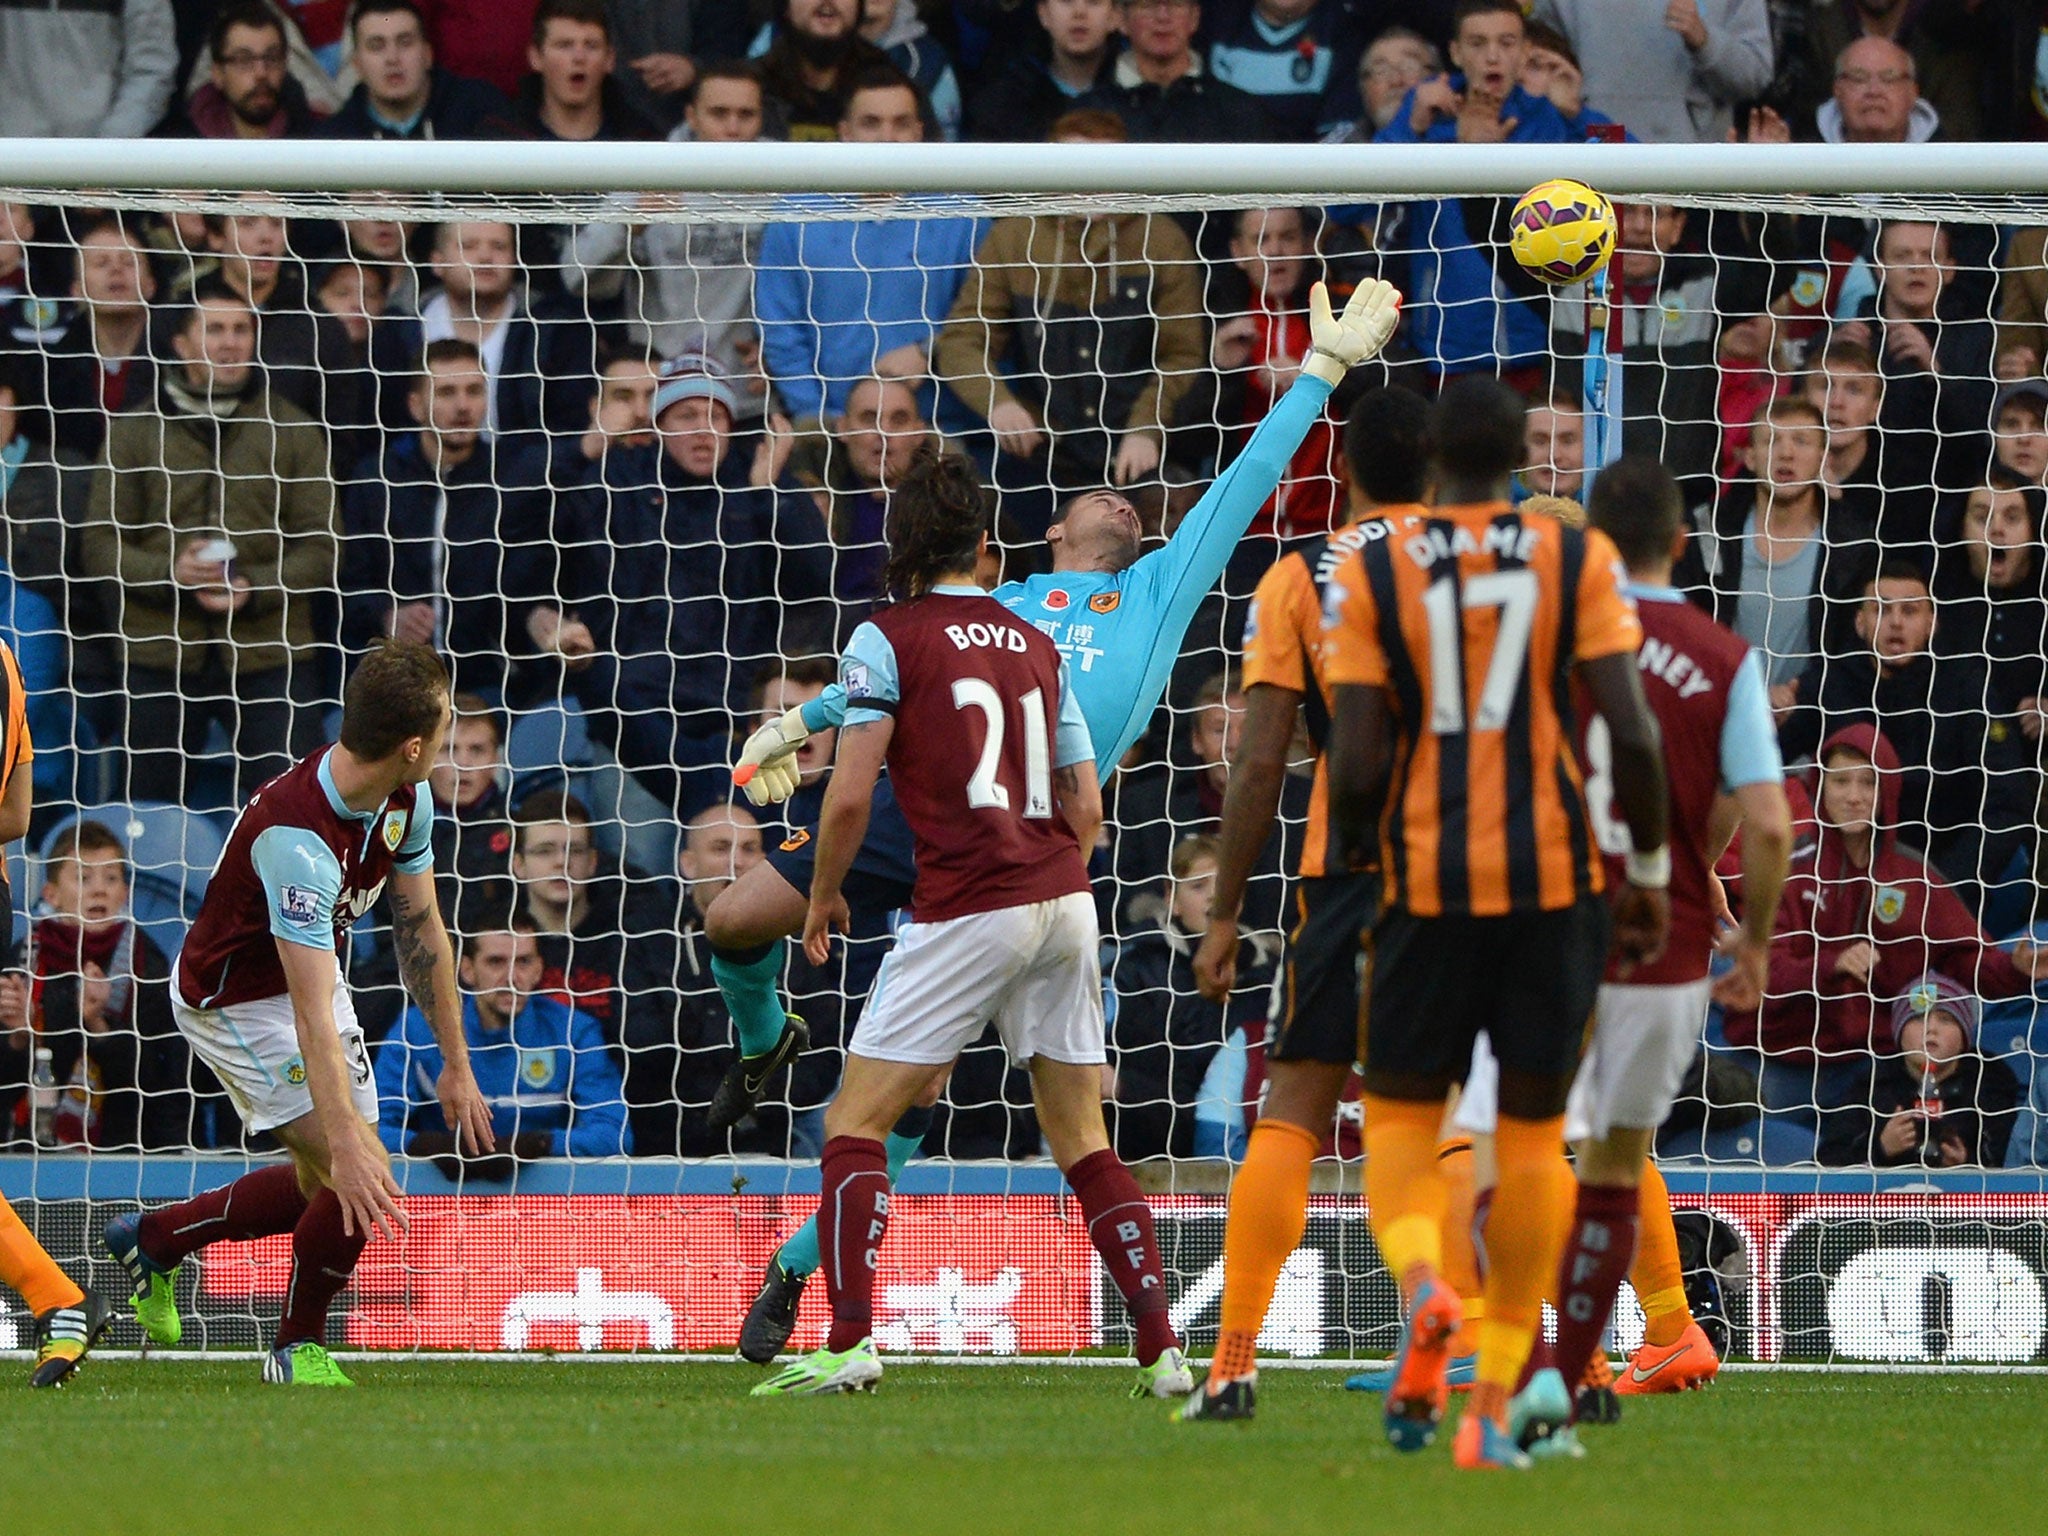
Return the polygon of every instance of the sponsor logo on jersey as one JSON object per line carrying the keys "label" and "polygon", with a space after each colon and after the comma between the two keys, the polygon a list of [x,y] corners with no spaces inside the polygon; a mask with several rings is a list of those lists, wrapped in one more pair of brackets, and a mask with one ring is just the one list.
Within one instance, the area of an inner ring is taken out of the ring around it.
{"label": "sponsor logo on jersey", "polygon": [[297,924],[306,924],[316,920],[319,904],[318,893],[310,888],[294,885],[287,885],[281,888],[278,897],[278,913],[286,922]]}
{"label": "sponsor logo on jersey", "polygon": [[553,1081],[556,1071],[555,1051],[550,1050],[521,1051],[518,1070],[520,1079],[528,1088],[539,1089],[549,1086]]}
{"label": "sponsor logo on jersey", "polygon": [[805,829],[799,829],[792,832],[788,838],[781,843],[780,850],[786,852],[795,852],[806,846],[811,841],[811,833]]}
{"label": "sponsor logo on jersey", "polygon": [[1043,605],[1047,610],[1058,611],[1066,609],[1069,605],[1071,600],[1069,594],[1063,589],[1053,589],[1044,596]]}
{"label": "sponsor logo on jersey", "polygon": [[1107,591],[1090,596],[1087,607],[1096,614],[1107,614],[1116,610],[1120,604],[1121,593],[1115,591]]}
{"label": "sponsor logo on jersey", "polygon": [[842,669],[842,684],[849,698],[866,698],[872,693],[871,675],[867,664],[859,662],[847,662]]}
{"label": "sponsor logo on jersey", "polygon": [[388,811],[385,816],[382,828],[381,837],[388,851],[396,853],[405,833],[406,816],[402,811]]}
{"label": "sponsor logo on jersey", "polygon": [[1878,888],[1875,898],[1875,913],[1879,921],[1888,924],[1895,923],[1903,916],[1906,906],[1906,892],[1900,887],[1886,885]]}
{"label": "sponsor logo on jersey", "polygon": [[282,1074],[285,1081],[293,1087],[303,1086],[307,1079],[307,1072],[302,1055],[295,1055],[283,1065]]}

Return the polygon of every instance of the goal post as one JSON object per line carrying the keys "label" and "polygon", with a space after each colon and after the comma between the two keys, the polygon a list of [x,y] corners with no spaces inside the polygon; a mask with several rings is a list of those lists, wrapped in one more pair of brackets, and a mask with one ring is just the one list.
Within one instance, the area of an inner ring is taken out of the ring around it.
{"label": "goal post", "polygon": [[[1604,370],[1618,452],[1661,453],[1684,485],[1693,540],[1679,579],[1761,649],[1801,781],[1840,725],[1874,718],[1895,741],[1879,855],[1867,878],[1835,865],[1797,978],[1754,1021],[1713,1016],[1663,1148],[1698,1303],[1720,1307],[1737,1352],[1769,1360],[2048,1361],[2048,1034],[2012,940],[2031,929],[2043,879],[2040,726],[2047,685],[2048,146],[515,144],[0,141],[0,356],[0,502],[9,528],[0,626],[28,675],[41,811],[11,870],[22,1019],[0,1016],[0,1186],[78,1277],[117,1287],[96,1234],[110,1214],[226,1182],[254,1156],[218,1087],[158,1033],[166,977],[229,822],[263,769],[330,732],[350,659],[385,632],[429,638],[475,703],[444,775],[452,928],[489,939],[507,892],[537,915],[538,992],[589,1015],[593,1035],[512,1045],[502,1091],[548,1142],[513,1178],[436,1159],[408,1073],[403,997],[378,913],[357,928],[348,976],[376,1038],[414,1230],[368,1251],[345,1326],[350,1344],[397,1349],[730,1349],[763,1263],[815,1203],[821,1107],[889,936],[876,920],[821,971],[793,962],[783,982],[817,1047],[736,1138],[711,1136],[703,1113],[732,1043],[711,979],[700,910],[737,868],[804,829],[723,801],[735,741],[817,685],[871,596],[891,480],[925,439],[967,452],[995,490],[1007,569],[1039,570],[1057,503],[1114,484],[1170,537],[1292,382],[1305,345],[1306,284],[1384,274],[1405,289],[1407,324],[1368,384],[1497,371],[1531,399],[1529,492],[1582,493],[1594,434],[1572,405]],[[1347,512],[1342,396],[1313,423],[1189,626],[1155,717],[1106,793],[1113,830],[1098,860],[1117,1139],[1154,1195],[1178,1322],[1203,1349],[1217,1325],[1224,1191],[1255,1110],[1308,792],[1299,760],[1247,911],[1244,986],[1226,1010],[1194,995],[1189,929],[1242,703],[1234,670],[1258,573]],[[876,1303],[887,1347],[945,1354],[1079,1354],[1124,1342],[1122,1313],[1039,1141],[1024,1080],[989,1040],[968,1052],[902,1185]],[[1304,1244],[1283,1275],[1265,1344],[1303,1359],[1381,1354],[1394,1343],[1397,1301],[1360,1218],[1355,1107],[1333,1125]],[[1531,299],[1472,211],[1562,175],[1651,213],[1614,261],[1594,370],[1583,292]],[[275,1241],[210,1251],[182,1281],[199,1343],[253,1348],[277,1314],[290,1254]],[[1958,983],[1967,1062],[1901,1052],[1929,1033],[1909,949]],[[111,832],[128,879],[121,904],[79,923],[80,823]],[[1099,627],[1078,610],[1055,636],[1078,669],[1101,657]],[[252,312],[242,342],[208,340],[194,303]],[[1866,985],[1827,970],[1860,943],[1876,957]],[[803,1305],[800,1346],[822,1326],[822,1284]],[[0,1350],[28,1338],[19,1312],[0,1315]]]}

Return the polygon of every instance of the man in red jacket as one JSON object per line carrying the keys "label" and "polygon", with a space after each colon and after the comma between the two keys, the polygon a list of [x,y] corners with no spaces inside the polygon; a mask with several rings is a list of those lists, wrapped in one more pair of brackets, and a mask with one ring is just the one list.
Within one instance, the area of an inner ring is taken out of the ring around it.
{"label": "man in red jacket", "polygon": [[1726,1034],[1732,1044],[1758,1046],[1764,1054],[1762,1089],[1767,1109],[1805,1111],[1808,1117],[1853,1101],[1868,1081],[1870,1055],[1893,1050],[1890,1003],[1924,972],[1940,971],[1982,998],[2022,995],[2048,970],[2048,950],[2023,941],[2009,954],[1997,949],[1936,869],[1895,841],[1901,766],[1891,746],[1873,725],[1859,723],[1830,735],[1808,780],[1817,810],[1813,837],[1796,845],[1778,912],[1766,997],[1760,1012],[1729,1017]]}

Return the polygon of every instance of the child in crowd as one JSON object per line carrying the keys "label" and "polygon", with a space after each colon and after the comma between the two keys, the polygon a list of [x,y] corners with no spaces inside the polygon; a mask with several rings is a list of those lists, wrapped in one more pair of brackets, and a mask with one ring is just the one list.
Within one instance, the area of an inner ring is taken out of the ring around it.
{"label": "child in crowd", "polygon": [[1968,988],[1944,974],[1932,971],[1920,976],[1892,1006],[1892,1019],[1899,1050],[1874,1062],[1867,1103],[1826,1116],[1818,1160],[1826,1164],[1923,1165],[1932,1167],[2003,1166],[2021,1098],[2017,1077],[2004,1061],[1984,1057],[1976,1047],[1982,1008]]}
{"label": "child in crowd", "polygon": [[1193,950],[1209,927],[1208,907],[1217,866],[1217,845],[1211,836],[1182,839],[1171,855],[1173,886],[1169,909],[1157,927],[1122,944],[1109,974],[1114,992],[1110,1033],[1115,1075],[1114,1139],[1126,1159],[1166,1156],[1219,1156],[1242,1146],[1246,1132],[1242,1090],[1247,1040],[1263,1033],[1270,966],[1250,951],[1228,1005],[1219,1007],[1198,994],[1192,963]]}
{"label": "child in crowd", "polygon": [[[130,884],[125,848],[115,834],[98,822],[80,821],[65,829],[50,853],[38,912],[9,972],[0,978],[0,1132],[8,1139],[99,1149],[164,1148],[213,1144],[194,1121],[199,1100],[220,1098],[210,1071],[192,1059],[170,1013],[170,962],[129,912]],[[54,1114],[39,1127],[29,1089],[39,1049],[50,1050],[52,1075],[60,1090]]]}

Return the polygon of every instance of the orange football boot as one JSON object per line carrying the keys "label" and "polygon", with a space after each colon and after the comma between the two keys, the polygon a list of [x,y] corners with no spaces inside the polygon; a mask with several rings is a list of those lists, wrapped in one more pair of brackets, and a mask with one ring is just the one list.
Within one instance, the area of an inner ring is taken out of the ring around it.
{"label": "orange football boot", "polygon": [[1665,1393],[1704,1388],[1717,1377],[1721,1362],[1697,1321],[1688,1326],[1676,1343],[1661,1347],[1644,1344],[1631,1357],[1625,1370],[1616,1374],[1615,1391],[1622,1395]]}

